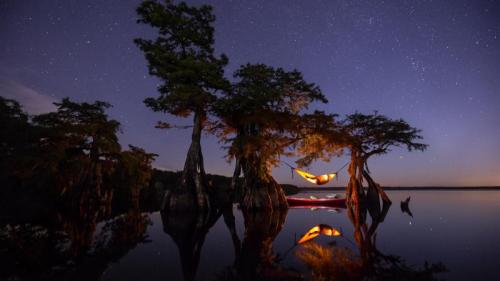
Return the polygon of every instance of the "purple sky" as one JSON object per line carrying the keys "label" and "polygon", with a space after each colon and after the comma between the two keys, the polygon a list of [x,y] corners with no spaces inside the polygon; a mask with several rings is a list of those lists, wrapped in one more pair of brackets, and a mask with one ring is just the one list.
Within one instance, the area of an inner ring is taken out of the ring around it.
{"label": "purple sky", "polygon": [[[431,147],[425,152],[409,153],[399,149],[370,161],[370,167],[379,183],[392,186],[449,185],[500,185],[500,1],[326,1],[283,0],[279,1],[222,1],[187,1],[214,5],[216,17],[216,49],[229,55],[228,76],[242,63],[264,63],[302,71],[307,79],[318,84],[331,102],[315,108],[342,114],[358,111],[368,113],[375,110],[394,118],[403,118],[422,130],[426,141]],[[155,36],[150,28],[136,24],[135,8],[141,1],[29,1],[5,0],[0,2],[0,94],[21,101],[29,112],[38,113],[53,109],[52,102],[67,96],[79,101],[105,100],[115,105],[109,114],[122,123],[121,143],[125,145],[131,143],[161,155],[155,165],[173,170],[182,169],[191,132],[178,130],[163,131],[153,128],[159,119],[174,121],[172,117],[152,112],[141,103],[145,97],[156,95],[156,79],[148,76],[144,57],[132,41],[136,37]],[[224,152],[213,137],[207,136],[202,140],[207,172],[228,175],[232,173],[233,164],[225,161]],[[319,173],[335,170],[345,163],[345,157],[328,163],[315,163],[310,170]],[[289,168],[279,167],[273,173],[280,182],[307,185],[297,177],[291,178]],[[345,184],[347,177],[344,171],[335,185]],[[177,124],[186,124],[191,121],[178,119]]]}

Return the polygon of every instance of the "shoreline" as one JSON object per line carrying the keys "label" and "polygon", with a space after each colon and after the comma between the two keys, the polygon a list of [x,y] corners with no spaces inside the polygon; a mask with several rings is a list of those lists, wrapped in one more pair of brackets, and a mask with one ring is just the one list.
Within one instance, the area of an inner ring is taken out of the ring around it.
{"label": "shoreline", "polygon": [[[500,190],[500,186],[481,186],[473,187],[467,186],[469,187],[451,186],[424,186],[418,187],[384,187],[384,191],[398,191],[402,190],[423,191],[435,190],[438,191],[468,191],[466,190],[473,191],[481,191]],[[345,187],[340,187],[335,187],[298,187],[299,192],[310,191],[341,191],[345,190]]]}

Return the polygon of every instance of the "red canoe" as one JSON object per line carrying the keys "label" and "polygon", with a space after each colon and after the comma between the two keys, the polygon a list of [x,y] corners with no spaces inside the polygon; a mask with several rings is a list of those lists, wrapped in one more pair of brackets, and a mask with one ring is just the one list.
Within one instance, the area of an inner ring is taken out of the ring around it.
{"label": "red canoe", "polygon": [[315,207],[319,206],[336,207],[345,208],[346,203],[346,199],[344,198],[319,198],[315,199],[307,198],[291,197],[287,197],[287,201],[290,207],[291,206],[306,206]]}

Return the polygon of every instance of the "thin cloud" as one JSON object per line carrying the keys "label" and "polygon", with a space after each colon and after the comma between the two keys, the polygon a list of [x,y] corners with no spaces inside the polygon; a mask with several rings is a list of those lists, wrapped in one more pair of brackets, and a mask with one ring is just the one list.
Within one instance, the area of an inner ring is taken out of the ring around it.
{"label": "thin cloud", "polygon": [[22,105],[24,110],[30,114],[40,114],[55,111],[56,107],[53,103],[57,101],[57,99],[40,93],[35,90],[30,88],[15,81],[4,79],[0,79],[0,96],[2,96],[9,99],[13,99],[17,101]]}

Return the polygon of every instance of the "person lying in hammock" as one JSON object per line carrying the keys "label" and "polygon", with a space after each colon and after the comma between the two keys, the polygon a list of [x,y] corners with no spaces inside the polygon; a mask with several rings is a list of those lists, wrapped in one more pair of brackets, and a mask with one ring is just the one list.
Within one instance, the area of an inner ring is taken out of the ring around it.
{"label": "person lying in hammock", "polygon": [[296,172],[305,179],[310,182],[317,185],[323,185],[327,183],[333,179],[336,175],[336,173],[332,173],[320,175],[318,176],[308,173],[297,168],[294,168],[295,173]]}

